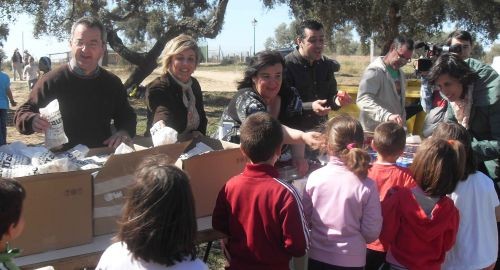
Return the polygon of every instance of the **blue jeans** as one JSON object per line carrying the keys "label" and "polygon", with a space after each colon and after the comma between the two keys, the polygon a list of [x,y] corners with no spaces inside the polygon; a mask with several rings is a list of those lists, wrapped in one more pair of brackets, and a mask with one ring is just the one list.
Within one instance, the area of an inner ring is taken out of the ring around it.
{"label": "blue jeans", "polygon": [[0,109],[0,145],[2,145],[6,144],[7,128],[6,130],[7,122],[7,109]]}

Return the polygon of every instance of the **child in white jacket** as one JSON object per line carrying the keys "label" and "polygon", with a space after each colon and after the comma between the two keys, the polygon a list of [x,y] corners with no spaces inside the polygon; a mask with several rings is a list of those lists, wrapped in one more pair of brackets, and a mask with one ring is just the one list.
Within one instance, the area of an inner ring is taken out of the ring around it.
{"label": "child in white jacket", "polygon": [[31,90],[38,79],[39,73],[38,65],[35,63],[34,58],[30,56],[28,65],[25,66],[23,71],[23,75],[24,79],[28,81],[28,85],[30,91]]}

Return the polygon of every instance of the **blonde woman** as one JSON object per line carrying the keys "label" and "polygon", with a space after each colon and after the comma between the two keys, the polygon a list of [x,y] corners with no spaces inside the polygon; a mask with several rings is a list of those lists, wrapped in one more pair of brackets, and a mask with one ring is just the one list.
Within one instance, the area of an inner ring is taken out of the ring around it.
{"label": "blonde woman", "polygon": [[145,136],[149,135],[150,128],[158,121],[163,121],[165,125],[177,131],[180,138],[191,135],[193,132],[206,133],[207,121],[204,109],[202,93],[201,88],[197,80],[191,76],[200,61],[200,52],[195,40],[190,36],[182,34],[174,38],[167,43],[162,54],[161,62],[163,74],[154,80],[148,85],[146,90],[147,116],[147,130]]}

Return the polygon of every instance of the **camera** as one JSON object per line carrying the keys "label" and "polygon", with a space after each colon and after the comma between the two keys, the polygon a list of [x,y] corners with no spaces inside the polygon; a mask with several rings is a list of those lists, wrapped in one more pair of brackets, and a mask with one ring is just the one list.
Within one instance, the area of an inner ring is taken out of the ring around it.
{"label": "camera", "polygon": [[442,45],[442,46],[430,43],[424,42],[419,42],[415,45],[415,49],[424,48],[424,57],[420,58],[415,62],[414,67],[417,72],[425,72],[430,70],[432,66],[434,60],[443,52],[448,53],[454,53],[458,54],[462,52],[462,48],[460,44],[451,45],[451,46]]}

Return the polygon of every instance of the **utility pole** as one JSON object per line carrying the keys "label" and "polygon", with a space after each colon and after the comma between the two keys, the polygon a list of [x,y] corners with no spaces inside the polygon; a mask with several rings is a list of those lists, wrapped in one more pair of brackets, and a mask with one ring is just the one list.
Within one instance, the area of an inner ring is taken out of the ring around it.
{"label": "utility pole", "polygon": [[253,39],[254,43],[253,41],[253,54],[255,57],[255,36],[256,28],[257,20],[254,18],[251,22],[253,26],[253,31],[254,29],[253,34],[254,34]]}

